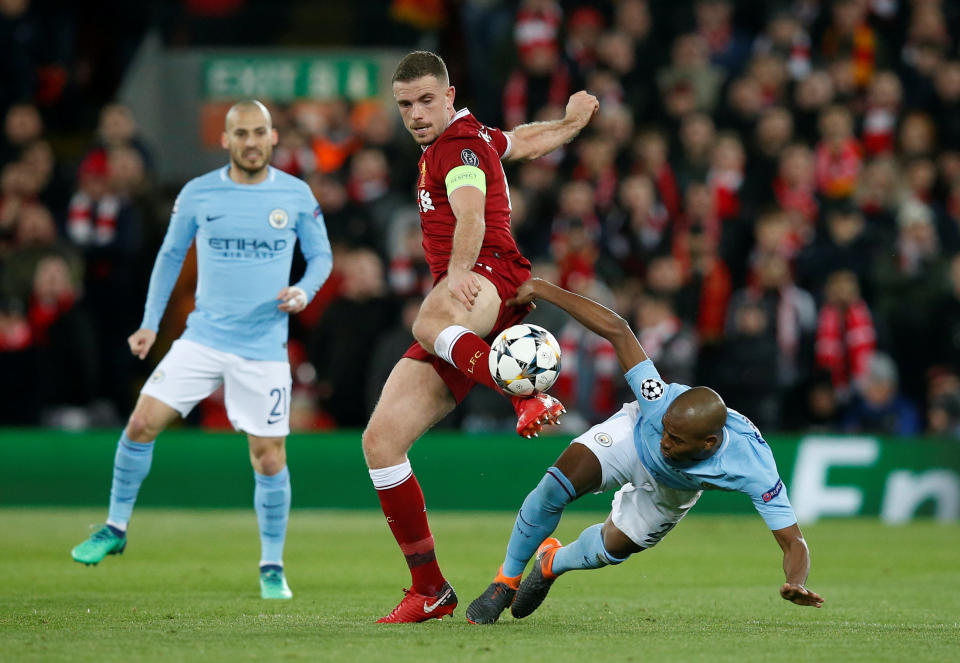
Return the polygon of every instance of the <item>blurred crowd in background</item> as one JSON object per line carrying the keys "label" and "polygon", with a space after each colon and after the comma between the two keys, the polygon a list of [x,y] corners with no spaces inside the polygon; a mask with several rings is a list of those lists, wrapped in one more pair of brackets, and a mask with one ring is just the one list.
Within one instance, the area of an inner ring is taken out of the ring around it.
{"label": "blurred crowd in background", "polygon": [[[515,237],[537,274],[613,307],[630,322],[667,381],[710,385],[763,430],[960,435],[960,5],[944,0],[676,0],[570,0],[397,0],[369,3],[367,24],[349,4],[212,0],[117,5],[113,23],[98,24],[71,3],[0,0],[0,42],[14,46],[0,67],[0,423],[72,427],[117,425],[126,415],[145,376],[181,330],[193,303],[195,264],[188,256],[154,351],[145,363],[130,357],[125,338],[140,325],[147,282],[177,188],[156,182],[154,152],[129,109],[111,100],[145,31],[157,27],[169,46],[204,45],[430,48],[446,58],[460,109],[466,105],[482,122],[507,129],[532,121],[560,118],[569,94],[586,88],[602,102],[596,120],[567,148],[532,163],[508,165]],[[321,204],[335,252],[335,271],[308,310],[291,321],[290,351],[295,381],[292,426],[299,430],[363,426],[390,368],[411,341],[410,324],[432,282],[423,255],[414,193],[418,152],[389,103],[338,99],[279,106],[266,99],[280,134],[273,165],[308,181]],[[563,370],[553,392],[567,405],[569,431],[604,419],[630,396],[611,346],[545,304],[528,318],[554,332],[563,347]],[[478,388],[446,425],[473,431],[512,429],[512,410],[503,398]],[[190,415],[189,424],[228,427],[222,405],[215,396]]]}

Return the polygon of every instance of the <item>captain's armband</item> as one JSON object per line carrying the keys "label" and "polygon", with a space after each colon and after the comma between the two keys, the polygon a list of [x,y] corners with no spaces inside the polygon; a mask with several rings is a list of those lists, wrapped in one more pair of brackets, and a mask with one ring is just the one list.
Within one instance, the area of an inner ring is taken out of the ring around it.
{"label": "captain's armband", "polygon": [[452,192],[461,187],[466,186],[472,186],[478,189],[485,194],[486,192],[486,180],[485,173],[479,168],[475,166],[462,165],[454,168],[448,172],[445,179],[446,191],[448,198]]}

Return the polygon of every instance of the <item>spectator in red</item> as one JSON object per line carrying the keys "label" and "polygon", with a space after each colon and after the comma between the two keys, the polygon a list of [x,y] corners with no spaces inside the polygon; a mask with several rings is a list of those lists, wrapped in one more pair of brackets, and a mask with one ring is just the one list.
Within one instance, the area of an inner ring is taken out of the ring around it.
{"label": "spectator in red", "polygon": [[587,5],[580,5],[571,12],[566,23],[566,38],[564,42],[564,54],[574,65],[578,73],[583,76],[596,67],[598,60],[598,48],[603,30],[606,22],[602,13],[594,7]]}
{"label": "spectator in red", "polygon": [[851,383],[865,375],[869,366],[869,360],[876,348],[876,334],[872,314],[860,294],[860,290],[856,275],[850,270],[841,270],[828,275],[825,289],[825,299],[818,318],[815,347],[815,362],[816,366],[830,371],[832,382],[842,402],[849,400]]}
{"label": "spectator in red", "polygon": [[667,142],[663,133],[653,128],[639,133],[634,141],[633,148],[634,162],[632,168],[633,173],[644,174],[651,178],[656,187],[658,197],[664,206],[670,219],[676,219],[681,210],[681,202],[680,193],[674,171],[668,159],[669,153]]}
{"label": "spectator in red", "polygon": [[695,382],[698,344],[695,331],[679,317],[675,309],[675,305],[671,298],[661,294],[646,293],[641,297],[636,309],[634,324],[638,338],[649,357],[656,362],[658,369],[665,380],[683,383]]}
{"label": "spectator in red", "polygon": [[56,420],[56,413],[51,411],[63,406],[85,406],[91,404],[97,394],[98,344],[90,317],[79,302],[80,294],[74,283],[66,259],[56,255],[50,255],[40,260],[37,264],[27,316],[34,344],[41,350],[38,354],[37,374],[46,377],[40,381],[40,408],[45,418],[51,417]]}
{"label": "spectator in red", "polygon": [[862,163],[861,147],[853,135],[853,120],[850,111],[844,106],[834,105],[821,112],[820,123],[821,139],[816,148],[816,173],[818,189],[823,196],[833,199],[846,198],[854,192]]}
{"label": "spectator in red", "polygon": [[617,152],[617,146],[609,135],[602,133],[592,133],[587,136],[581,137],[576,146],[578,160],[572,172],[572,180],[587,182],[592,185],[595,210],[602,212],[608,211],[614,203],[618,182],[618,176],[615,160]]}
{"label": "spectator in red", "polygon": [[741,211],[740,189],[743,185],[746,157],[742,143],[736,133],[720,134],[715,144],[712,152],[710,169],[707,175],[707,181],[713,195],[715,213],[721,222],[737,218]]}
{"label": "spectator in red", "polygon": [[798,143],[786,148],[780,157],[777,175],[773,181],[772,188],[777,205],[789,215],[794,232],[804,245],[808,244],[814,237],[819,210],[819,202],[816,195],[816,178],[814,157],[808,147]]}
{"label": "spectator in red", "polygon": [[[609,341],[590,332],[575,320],[568,318],[556,337],[561,346],[563,368],[553,389],[559,398],[563,398],[568,411],[565,417],[565,426],[585,422],[592,424],[600,421],[615,409],[617,381],[621,374],[615,352]],[[600,281],[588,275],[578,275],[567,281],[573,292],[612,303],[613,296]]]}
{"label": "spectator in red", "polygon": [[562,10],[554,0],[524,0],[518,12],[514,32],[520,65],[508,76],[503,95],[505,129],[510,129],[531,119],[539,108],[549,105],[563,107],[572,90],[572,78],[569,69],[560,57],[559,30],[562,20]]}
{"label": "spectator in red", "polygon": [[902,88],[899,78],[891,71],[877,72],[868,90],[861,134],[861,139],[865,153],[869,157],[892,152],[895,146],[896,127],[902,101]]}
{"label": "spectator in red", "polygon": [[676,299],[678,313],[682,319],[694,325],[701,346],[714,344],[723,339],[727,309],[732,290],[732,278],[726,263],[719,257],[716,246],[698,227],[674,233],[673,255],[682,273],[689,276]]}

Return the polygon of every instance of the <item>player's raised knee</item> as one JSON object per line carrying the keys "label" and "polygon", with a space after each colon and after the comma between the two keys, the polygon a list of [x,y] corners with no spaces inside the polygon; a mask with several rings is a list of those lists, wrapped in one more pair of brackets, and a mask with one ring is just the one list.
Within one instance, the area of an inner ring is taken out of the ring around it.
{"label": "player's raised knee", "polygon": [[154,422],[148,414],[140,409],[135,409],[128,419],[126,430],[127,437],[131,440],[137,442],[144,443],[153,441],[160,432],[161,426]]}
{"label": "player's raised knee", "polygon": [[435,354],[434,346],[438,333],[437,325],[431,319],[418,316],[414,321],[412,328],[412,334],[419,344],[429,353]]}

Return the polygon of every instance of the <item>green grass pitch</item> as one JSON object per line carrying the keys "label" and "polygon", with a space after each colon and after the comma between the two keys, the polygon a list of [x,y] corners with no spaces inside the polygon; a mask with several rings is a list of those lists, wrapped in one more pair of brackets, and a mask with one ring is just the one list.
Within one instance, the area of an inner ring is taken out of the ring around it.
{"label": "green grass pitch", "polygon": [[[947,661],[960,659],[960,527],[926,522],[891,528],[872,520],[828,521],[804,529],[814,557],[810,586],[828,599],[823,609],[799,608],[780,599],[776,591],[782,579],[780,550],[758,517],[698,517],[695,511],[655,549],[637,555],[618,567],[562,576],[539,611],[523,621],[504,615],[496,626],[476,627],[464,621],[465,606],[487,586],[500,561],[514,515],[507,513],[431,513],[439,558],[461,601],[453,617],[418,625],[376,626],[373,621],[393,608],[409,578],[406,567],[379,512],[293,511],[285,561],[294,599],[283,603],[259,600],[256,568],[259,547],[253,511],[138,510],[126,553],[88,568],[71,561],[69,551],[104,514],[101,510],[0,509],[0,661],[239,661],[448,662],[603,661],[628,662],[697,661],[745,663],[752,661]],[[556,534],[567,542],[603,514],[569,513]]]}

